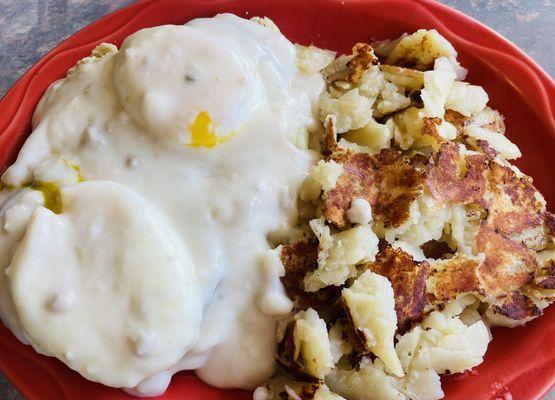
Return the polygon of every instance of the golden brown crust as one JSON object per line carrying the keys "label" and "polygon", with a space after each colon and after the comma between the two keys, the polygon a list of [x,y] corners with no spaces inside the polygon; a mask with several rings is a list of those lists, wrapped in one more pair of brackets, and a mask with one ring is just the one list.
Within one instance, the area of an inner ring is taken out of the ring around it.
{"label": "golden brown crust", "polygon": [[[459,151],[459,144],[449,142],[442,144],[439,152],[432,157],[426,181],[426,186],[435,199],[443,203],[450,201],[457,203],[464,204],[480,201],[484,193],[486,180],[485,175],[488,164],[487,158],[482,155],[468,155],[463,158]],[[467,170],[464,173],[458,172],[463,168]]]}
{"label": "golden brown crust", "polygon": [[280,256],[285,270],[285,275],[280,279],[288,296],[294,301],[296,308],[305,309],[310,306],[305,299],[310,295],[304,289],[303,279],[308,272],[317,269],[318,242],[315,240],[311,241],[303,241],[292,244],[283,245]]}
{"label": "golden brown crust", "polygon": [[[526,321],[539,315],[539,309],[552,301],[550,290],[555,290],[555,261],[545,261],[539,267],[536,251],[544,250],[555,236],[555,215],[545,211],[545,202],[532,183],[532,179],[512,168],[487,141],[470,136],[470,126],[504,134],[503,118],[496,111],[486,108],[470,117],[447,108],[444,118],[421,117],[416,122],[400,112],[393,115],[394,137],[389,144],[392,148],[382,150],[376,154],[358,153],[356,145],[347,149],[339,146],[334,116],[328,116],[324,124],[326,131],[322,141],[323,155],[341,165],[343,172],[334,188],[323,193],[317,207],[334,231],[351,227],[346,214],[354,198],[366,199],[371,206],[376,232],[390,236],[403,234],[389,229],[396,228],[409,220],[411,208],[418,196],[432,196],[441,207],[441,217],[447,219],[437,241],[430,241],[421,246],[425,256],[436,261],[419,263],[403,251],[382,243],[375,261],[356,268],[367,268],[390,279],[394,293],[399,332],[403,332],[432,308],[441,308],[459,296],[470,293],[487,305],[487,312],[504,316],[498,322],[512,324],[507,319]],[[341,304],[340,287],[325,288],[315,293],[305,293],[302,283],[306,273],[317,268],[318,243],[314,242],[284,246],[282,257],[287,273],[282,280],[297,309],[315,308],[329,322],[339,318],[345,319],[344,328],[356,350],[353,354],[365,354],[363,332],[356,330],[348,320],[348,310]],[[353,55],[341,56],[325,73],[328,84],[333,86],[336,94],[357,87],[369,67],[376,62],[372,47],[359,43],[353,47]],[[406,75],[414,90],[410,95],[412,100],[422,103],[419,95],[421,71],[401,69],[405,67],[432,68],[427,59],[421,62],[410,49],[390,67],[381,67],[382,71],[389,71],[389,80],[407,92],[408,86],[395,83]],[[418,130],[418,140],[412,148],[399,150],[398,136],[409,129]],[[446,121],[457,129],[457,138],[450,142],[439,134]],[[424,219],[440,217],[424,206],[420,210]],[[536,292],[546,296],[541,303],[533,296],[539,296]],[[412,235],[407,235],[402,239],[411,242]],[[461,248],[456,251],[448,246],[455,248],[462,241]],[[420,45],[427,46],[426,36]],[[462,255],[469,250],[473,255]]]}
{"label": "golden brown crust", "polygon": [[505,237],[511,237],[522,234],[525,230],[538,230],[540,234],[544,235],[544,205],[538,198],[539,194],[532,184],[532,179],[526,175],[518,176],[510,167],[491,162],[488,176],[488,189],[485,197],[478,202],[489,212],[487,224]]}
{"label": "golden brown crust", "polygon": [[421,248],[426,258],[438,259],[442,258],[446,255],[451,254],[454,252],[448,245],[447,243],[434,240],[424,243]]}
{"label": "golden brown crust", "polygon": [[355,198],[362,198],[368,201],[373,208],[373,216],[387,227],[399,226],[408,219],[411,204],[422,191],[424,177],[424,173],[412,166],[408,158],[391,149],[383,149],[380,153],[373,155],[342,150],[334,153],[331,158],[343,166],[343,173],[337,183],[335,188],[325,193],[323,197],[323,213],[327,221],[340,228],[345,227],[348,223],[346,212]]}
{"label": "golden brown crust", "polygon": [[433,59],[427,63],[423,63],[419,56],[421,54],[425,53],[428,46],[429,37],[424,36],[420,42],[416,45],[407,47],[404,52],[403,56],[398,58],[394,63],[396,65],[400,67],[415,69],[421,71],[425,71],[433,69],[435,60]]}
{"label": "golden brown crust", "polygon": [[327,221],[331,222],[337,227],[341,228],[346,226],[348,222],[346,211],[348,210],[353,199],[358,198],[364,198],[371,204],[375,204],[377,193],[374,183],[375,179],[374,164],[372,156],[365,153],[356,153],[349,151],[341,151],[334,154],[333,159],[343,166],[343,173],[337,181],[335,188],[325,193],[323,197],[323,213]]}
{"label": "golden brown crust", "polygon": [[500,298],[496,304],[492,306],[494,312],[513,320],[528,320],[542,315],[542,311],[527,297],[517,290],[516,292],[507,294]]}
{"label": "golden brown crust", "polygon": [[373,48],[369,44],[365,43],[358,43],[353,46],[352,52],[354,56],[347,64],[349,71],[347,80],[352,83],[359,83],[367,69],[373,64],[377,63],[378,59],[374,54]]}
{"label": "golden brown crust", "polygon": [[345,335],[345,339],[351,344],[358,354],[362,355],[369,354],[370,350],[368,346],[368,339],[365,334],[363,330],[357,328],[354,322],[353,317],[349,308],[343,297],[341,297],[340,302],[343,312],[344,310],[345,318],[340,319],[343,327],[343,331]]}
{"label": "golden brown crust", "polygon": [[424,308],[426,304],[426,279],[430,265],[426,262],[419,263],[414,261],[410,255],[400,249],[395,249],[388,245],[382,245],[380,251],[376,258],[375,262],[366,264],[365,267],[376,273],[386,277],[391,283],[394,292],[395,302],[395,307],[398,323],[398,331],[403,332],[410,328],[411,323],[420,320],[423,315]]}
{"label": "golden brown crust", "polygon": [[536,285],[540,288],[545,289],[555,289],[555,260],[547,260],[542,267],[540,272],[535,280]]}
{"label": "golden brown crust", "polygon": [[436,143],[441,143],[445,140],[438,134],[437,126],[442,124],[441,118],[435,117],[424,117],[422,120],[421,134],[424,136],[429,136],[433,138]]}
{"label": "golden brown crust", "polygon": [[319,380],[305,371],[305,366],[301,351],[297,351],[295,344],[295,337],[296,321],[290,321],[287,326],[283,338],[278,344],[276,360],[281,366],[301,380],[305,380],[309,382],[316,382]]}
{"label": "golden brown crust", "polygon": [[480,278],[485,295],[498,297],[508,292],[517,291],[532,280],[534,272],[537,268],[535,252],[528,249],[525,245],[508,239],[491,228],[483,224],[478,233],[476,243],[478,252],[485,254],[485,259],[479,268]]}
{"label": "golden brown crust", "polygon": [[[487,141],[479,139],[477,140],[470,140],[464,131],[465,127],[471,123],[472,119],[471,117],[467,117],[460,113],[450,109],[446,109],[444,119],[453,125],[457,130],[457,140],[463,143],[468,149],[480,152],[485,155],[488,159],[493,160],[499,153],[489,145]],[[482,127],[501,133],[505,130],[503,125],[502,120],[486,125]]]}
{"label": "golden brown crust", "polygon": [[[317,239],[312,239],[314,240],[301,241],[290,244],[283,245],[280,254],[281,260],[285,268],[287,274],[293,278],[299,274],[302,278],[308,272],[315,269],[317,266],[318,244]],[[295,285],[299,285],[299,283],[293,279],[290,280],[283,280],[286,289]]]}
{"label": "golden brown crust", "polygon": [[480,293],[480,282],[478,274],[478,269],[480,265],[480,261],[462,256],[456,256],[450,259],[442,260],[433,264],[430,268],[430,276],[428,288],[428,299],[431,304],[435,304],[442,303],[455,298],[460,294],[471,293]]}
{"label": "golden brown crust", "polygon": [[[462,160],[457,143],[445,143],[426,167],[424,156],[409,158],[391,149],[384,149],[378,154],[356,153],[350,150],[336,149],[329,158],[343,165],[344,172],[335,188],[323,195],[323,214],[329,222],[340,228],[348,224],[346,212],[354,198],[364,198],[372,205],[374,218],[388,227],[397,226],[408,219],[411,204],[421,192],[424,181],[435,198],[443,202],[464,203],[468,207],[482,210],[480,224],[473,251],[484,255],[483,261],[455,257],[440,263],[426,276],[428,265],[420,265],[402,251],[382,246],[375,262],[367,265],[374,271],[389,278],[394,289],[399,325],[401,331],[420,318],[426,305],[438,307],[464,293],[474,293],[491,305],[496,313],[512,318],[521,315],[531,318],[538,312],[526,302],[517,297],[526,285],[532,282],[540,289],[555,289],[555,266],[547,263],[540,275],[535,252],[555,230],[555,217],[546,211],[542,198],[532,184],[532,180],[482,154],[465,156],[463,166],[457,164]],[[301,286],[284,283],[299,307],[305,308],[309,306],[323,308],[337,300],[337,292],[321,291],[312,297],[304,293]],[[428,257],[439,258],[453,252],[444,243],[440,250],[438,243],[424,245]],[[316,267],[316,245],[313,245],[311,258],[293,280],[300,283],[306,272]],[[428,167],[427,178],[421,171]]]}
{"label": "golden brown crust", "polygon": [[446,109],[445,112],[444,119],[456,127],[458,132],[461,132],[462,128],[468,124],[469,118],[458,112],[454,110],[448,109]]}
{"label": "golden brown crust", "polygon": [[322,145],[322,154],[326,156],[330,155],[334,152],[338,151],[337,134],[335,126],[334,118],[331,116],[327,116],[325,123],[325,131],[323,140]]}
{"label": "golden brown crust", "polygon": [[544,216],[547,232],[551,237],[555,237],[555,214],[547,211],[544,214]]}
{"label": "golden brown crust", "polygon": [[467,147],[468,147],[473,150],[478,151],[482,153],[490,160],[494,160],[499,154],[499,152],[492,147],[487,141],[483,140],[477,140],[476,142],[476,146],[471,145],[468,143],[466,143]]}
{"label": "golden brown crust", "polygon": [[335,286],[330,286],[322,289],[316,292],[306,292],[304,289],[303,279],[308,272],[317,269],[318,243],[315,239],[310,241],[302,241],[291,244],[283,245],[280,256],[286,272],[281,281],[289,298],[293,301],[296,309],[301,310],[305,310],[311,307],[318,311],[334,304],[338,299],[340,295],[340,288]]}

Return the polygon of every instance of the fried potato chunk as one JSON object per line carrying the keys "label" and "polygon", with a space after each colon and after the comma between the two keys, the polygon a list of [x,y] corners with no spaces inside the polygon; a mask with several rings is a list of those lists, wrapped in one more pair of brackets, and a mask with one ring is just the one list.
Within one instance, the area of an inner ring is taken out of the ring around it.
{"label": "fried potato chunk", "polygon": [[541,315],[541,311],[532,300],[518,291],[512,293],[503,295],[498,299],[497,303],[488,308],[485,313],[485,317],[489,324],[493,326],[499,326],[514,327],[522,325]]}
{"label": "fried potato chunk", "polygon": [[404,373],[394,348],[394,337],[397,326],[397,319],[395,311],[394,295],[391,284],[387,278],[367,270],[355,280],[349,288],[342,289],[342,297],[346,311],[357,333],[365,348],[380,358],[385,364],[387,369],[397,376],[402,377]]}
{"label": "fried potato chunk", "polygon": [[287,325],[284,336],[278,344],[278,360],[282,365],[305,379],[311,379],[322,380],[326,374],[330,372],[334,365],[325,321],[320,318],[315,310],[309,308],[308,310],[297,312],[291,322]]}
{"label": "fried potato chunk", "polygon": [[419,263],[414,261],[412,257],[400,249],[395,249],[388,245],[382,245],[381,251],[378,254],[375,261],[371,263],[365,264],[365,267],[376,273],[386,277],[391,283],[394,293],[395,309],[397,317],[398,332],[404,332],[410,327],[411,323],[422,319],[424,309],[427,302],[426,295],[426,278],[428,274],[429,264],[426,262]]}
{"label": "fried potato chunk", "polygon": [[484,194],[486,181],[485,173],[487,168],[487,157],[481,154],[475,154],[467,155],[461,154],[461,146],[455,143],[447,142],[442,145],[439,152],[433,155],[430,162],[430,168],[427,174],[426,183],[427,188],[438,201],[445,203],[449,201],[464,204],[480,201]]}
{"label": "fried potato chunk", "polygon": [[[395,65],[408,68],[424,71],[433,68],[434,62],[438,57],[456,57],[457,53],[450,43],[434,29],[430,30],[421,29],[412,34],[402,37],[388,53],[385,60],[385,64]],[[378,49],[379,56],[385,54]]]}
{"label": "fried potato chunk", "polygon": [[522,244],[505,238],[494,230],[488,227],[482,226],[478,234],[477,241],[477,248],[479,252],[485,254],[485,258],[479,269],[479,273],[481,277],[482,287],[489,299],[493,299],[496,296],[500,296],[507,292],[511,292],[519,289],[532,280],[533,274],[537,267],[535,253]]}
{"label": "fried potato chunk", "polygon": [[361,198],[369,202],[372,208],[374,217],[388,227],[399,226],[408,219],[410,206],[422,190],[424,181],[424,174],[411,164],[408,158],[398,154],[395,150],[385,149],[372,156],[365,153],[355,153],[351,151],[341,151],[332,155],[332,159],[343,166],[343,173],[337,182],[335,188],[325,193],[323,197],[323,213],[327,221],[339,228],[345,227],[349,222],[346,213],[354,199]]}
{"label": "fried potato chunk", "polygon": [[421,370],[430,369],[439,374],[451,374],[465,371],[481,363],[491,337],[489,330],[485,323],[481,320],[469,325],[464,324],[458,316],[452,316],[434,310],[421,324],[399,338],[396,348],[404,367],[408,372],[412,369]]}
{"label": "fried potato chunk", "polygon": [[330,234],[330,230],[321,219],[311,221],[311,225],[316,235],[319,239],[319,243],[318,266],[314,271],[310,271],[304,278],[304,286],[306,291],[310,292],[314,292],[331,285],[338,286],[344,284],[347,279],[356,275],[356,265],[362,263],[374,260],[375,256],[378,251],[378,239],[368,224],[364,225],[358,225],[354,227],[334,234]]}
{"label": "fried potato chunk", "polygon": [[544,215],[545,211],[545,201],[543,197],[533,186],[531,178],[523,174],[514,167],[492,162],[489,169],[488,178],[488,188],[482,200],[477,203],[489,211],[487,221],[488,225],[497,232],[507,238],[523,243],[531,249],[540,250],[546,246],[546,228]]}
{"label": "fried potato chunk", "polygon": [[489,97],[481,87],[464,82],[466,72],[456,60],[456,50],[435,30],[420,30],[392,41],[354,45],[352,54],[340,56],[329,62],[330,54],[306,51],[305,58],[321,69],[327,86],[319,101],[319,118],[323,125],[310,141],[323,156],[305,181],[299,195],[301,228],[309,224],[312,231],[302,239],[281,245],[281,258],[286,274],[280,279],[297,312],[279,327],[279,361],[286,371],[302,380],[276,391],[283,399],[331,399],[380,400],[443,399],[440,375],[460,373],[481,363],[491,338],[489,326],[519,326],[539,316],[555,299],[555,215],[547,211],[545,201],[530,179],[507,161],[520,157],[520,149],[506,137],[503,115],[488,106]]}
{"label": "fried potato chunk", "polygon": [[458,255],[449,259],[430,261],[430,272],[426,282],[428,298],[429,303],[436,305],[440,304],[442,305],[462,294],[471,293],[479,293],[481,288],[478,274],[478,270],[481,260]]}

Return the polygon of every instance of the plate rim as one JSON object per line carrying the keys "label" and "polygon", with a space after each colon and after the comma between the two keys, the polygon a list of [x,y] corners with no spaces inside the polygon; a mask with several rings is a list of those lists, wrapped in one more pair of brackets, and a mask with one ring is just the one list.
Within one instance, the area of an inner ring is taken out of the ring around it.
{"label": "plate rim", "polygon": [[[15,122],[19,126],[30,121],[17,121],[18,108],[24,100],[26,94],[30,89],[34,79],[40,75],[40,70],[50,64],[57,62],[55,57],[76,48],[86,47],[90,49],[103,40],[107,35],[111,35],[123,28],[144,8],[156,3],[161,3],[167,0],[139,0],[109,13],[88,24],[60,42],[28,68],[6,91],[0,99],[0,110],[8,108],[6,104],[11,103],[17,104],[9,122],[4,125],[0,120],[0,135]],[[489,40],[494,40],[515,54],[520,61],[524,62],[530,73],[535,75],[540,79],[542,86],[548,95],[546,100],[551,108],[551,124],[555,127],[554,117],[555,113],[555,80],[532,58],[507,38],[478,20],[454,8],[434,0],[407,0],[423,6],[438,18],[434,13],[439,11],[455,16],[490,36]],[[103,27],[109,19],[132,12],[134,10],[138,11],[133,15],[127,16],[123,25],[112,28],[98,35],[94,35],[94,39],[71,46],[80,38],[85,36],[98,27]],[[11,373],[0,364],[0,370],[17,390],[24,395],[28,392],[19,381],[10,379]],[[555,374],[549,382],[545,382],[544,391],[536,399],[543,398],[555,385]],[[339,5],[350,0],[320,0]],[[226,3],[231,0],[205,0],[206,3]],[[21,92],[19,102],[11,99],[18,95],[17,91]],[[374,0],[351,0],[355,2],[371,2]],[[0,169],[1,174],[4,169]],[[194,2],[199,0],[190,0]]]}

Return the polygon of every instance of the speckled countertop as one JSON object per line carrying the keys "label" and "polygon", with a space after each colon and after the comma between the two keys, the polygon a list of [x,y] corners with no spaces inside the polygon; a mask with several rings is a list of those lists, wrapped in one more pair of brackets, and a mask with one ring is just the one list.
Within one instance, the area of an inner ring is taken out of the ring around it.
{"label": "speckled countertop", "polygon": [[[0,0],[0,97],[31,66],[42,56],[63,39],[102,16],[132,2],[128,0]],[[555,47],[552,42],[555,35],[555,0],[443,0],[441,1],[481,21],[512,41],[540,64],[551,76],[555,76]],[[0,400],[19,400],[23,398],[10,384],[0,373]],[[544,398],[544,400],[555,400],[555,390]]]}

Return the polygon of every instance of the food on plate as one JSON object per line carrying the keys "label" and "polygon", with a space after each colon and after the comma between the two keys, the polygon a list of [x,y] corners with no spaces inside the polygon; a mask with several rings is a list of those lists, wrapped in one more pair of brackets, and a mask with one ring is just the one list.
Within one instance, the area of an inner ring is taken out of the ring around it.
{"label": "food on plate", "polygon": [[[355,44],[350,55],[340,55],[321,70],[327,87],[320,97],[321,140],[312,142],[323,158],[312,168],[299,193],[299,223],[280,244],[284,288],[294,303],[292,314],[278,325],[278,373],[261,389],[268,399],[434,400],[443,398],[440,376],[466,372],[481,363],[491,338],[490,326],[520,326],[542,314],[542,310],[554,301],[555,241],[554,218],[530,179],[509,162],[522,154],[506,136],[503,116],[488,106],[488,95],[481,87],[464,82],[466,71],[458,62],[456,50],[436,30],[420,30],[391,41]],[[310,335],[292,328],[306,315],[327,325],[327,335]],[[320,351],[307,354],[304,343],[309,342]],[[303,368],[316,362],[319,368]],[[329,368],[330,351],[334,366]]]}
{"label": "food on plate", "polygon": [[505,134],[503,116],[488,106],[488,94],[479,86],[464,82],[466,71],[458,62],[456,49],[435,30],[420,30],[394,40],[355,44],[350,55],[290,43],[270,19],[257,17],[246,20],[229,14],[194,20],[182,26],[168,25],[141,30],[128,37],[119,48],[103,43],[47,90],[33,114],[33,130],[15,161],[2,175],[0,197],[0,316],[17,338],[43,354],[57,358],[86,378],[140,396],[162,395],[176,371],[194,370],[203,381],[218,387],[254,389],[254,400],[287,399],[435,400],[443,397],[440,376],[465,372],[481,363],[491,338],[490,326],[519,326],[535,318],[555,299],[555,219],[529,178],[508,162],[522,155]]}
{"label": "food on plate", "polygon": [[[272,257],[268,234],[294,226],[297,214],[296,199],[299,187],[317,157],[308,147],[308,131],[317,129],[317,102],[325,83],[317,69],[300,69],[297,65],[298,49],[264,19],[249,21],[228,14],[192,21],[182,26],[169,25],[142,30],[126,38],[120,49],[103,43],[47,90],[35,112],[32,131],[14,163],[2,174],[0,249],[1,253],[0,302],[2,320],[20,339],[41,353],[56,357],[88,379],[142,396],[162,394],[176,371],[194,368],[202,379],[215,386],[254,388],[274,373],[275,321],[290,312],[292,305],[280,284],[279,255]],[[321,57],[331,61],[331,53],[322,52]]]}

